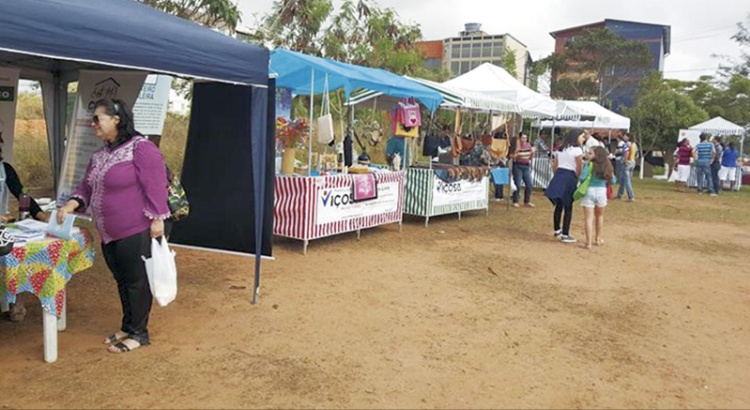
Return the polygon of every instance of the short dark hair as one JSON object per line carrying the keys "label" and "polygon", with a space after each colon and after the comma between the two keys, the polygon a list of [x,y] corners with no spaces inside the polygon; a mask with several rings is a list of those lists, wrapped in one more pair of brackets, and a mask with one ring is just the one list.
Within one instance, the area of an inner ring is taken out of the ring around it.
{"label": "short dark hair", "polygon": [[705,133],[701,133],[700,136],[700,141],[706,141],[708,139],[709,135],[710,134]]}
{"label": "short dark hair", "polygon": [[114,142],[115,144],[124,142],[139,134],[135,129],[132,113],[124,101],[117,99],[100,99],[95,102],[94,107],[95,109],[101,107],[105,109],[107,115],[114,116],[118,116],[120,120],[117,126],[117,136]]}
{"label": "short dark hair", "polygon": [[560,149],[565,149],[571,147],[575,147],[579,146],[578,138],[584,131],[580,129],[572,129],[567,133],[563,139],[563,143]]}

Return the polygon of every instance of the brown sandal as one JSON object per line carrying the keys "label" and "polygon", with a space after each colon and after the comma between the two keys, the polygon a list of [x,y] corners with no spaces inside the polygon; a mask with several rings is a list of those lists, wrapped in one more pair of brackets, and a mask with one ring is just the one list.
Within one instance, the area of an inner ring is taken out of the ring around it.
{"label": "brown sandal", "polygon": [[126,338],[112,345],[107,348],[108,352],[116,354],[125,353],[138,349],[142,346],[137,340]]}
{"label": "brown sandal", "polygon": [[109,345],[111,345],[119,342],[127,338],[128,334],[122,331],[117,331],[111,335],[106,338],[103,343]]}

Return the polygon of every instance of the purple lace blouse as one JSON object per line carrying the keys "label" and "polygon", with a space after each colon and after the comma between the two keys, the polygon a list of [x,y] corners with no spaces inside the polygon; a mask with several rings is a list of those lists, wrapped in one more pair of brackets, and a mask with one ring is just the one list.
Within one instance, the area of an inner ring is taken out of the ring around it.
{"label": "purple lace blouse", "polygon": [[164,220],[170,216],[167,199],[167,180],[165,164],[162,156],[156,145],[141,136],[136,136],[126,142],[113,148],[106,146],[98,150],[92,155],[83,179],[71,197],[81,200],[92,212],[97,229],[100,233],[104,243],[122,239],[150,228],[151,221],[155,219]]}

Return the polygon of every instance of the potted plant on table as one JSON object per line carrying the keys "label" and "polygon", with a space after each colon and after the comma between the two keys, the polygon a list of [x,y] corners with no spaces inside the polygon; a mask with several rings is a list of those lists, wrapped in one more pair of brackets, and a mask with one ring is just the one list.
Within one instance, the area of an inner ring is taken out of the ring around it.
{"label": "potted plant on table", "polygon": [[279,116],[276,120],[276,133],[277,149],[282,151],[281,173],[289,175],[294,174],[294,166],[296,149],[304,147],[309,136],[309,126],[306,120],[303,118],[291,120]]}

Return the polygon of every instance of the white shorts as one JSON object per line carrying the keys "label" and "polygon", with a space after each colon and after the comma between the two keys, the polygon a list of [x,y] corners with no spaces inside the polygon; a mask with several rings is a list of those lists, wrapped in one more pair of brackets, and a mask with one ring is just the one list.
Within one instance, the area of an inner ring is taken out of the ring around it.
{"label": "white shorts", "polygon": [[677,172],[675,179],[678,182],[687,182],[689,178],[691,170],[691,166],[689,165],[677,165],[676,173]]}
{"label": "white shorts", "polygon": [[606,207],[608,202],[607,197],[607,187],[589,187],[585,196],[581,200],[581,206],[583,207],[592,208],[596,207],[601,208]]}
{"label": "white shorts", "polygon": [[720,181],[724,181],[728,179],[729,181],[733,182],[736,180],[737,168],[735,167],[728,167],[722,166],[720,170],[718,175]]}

